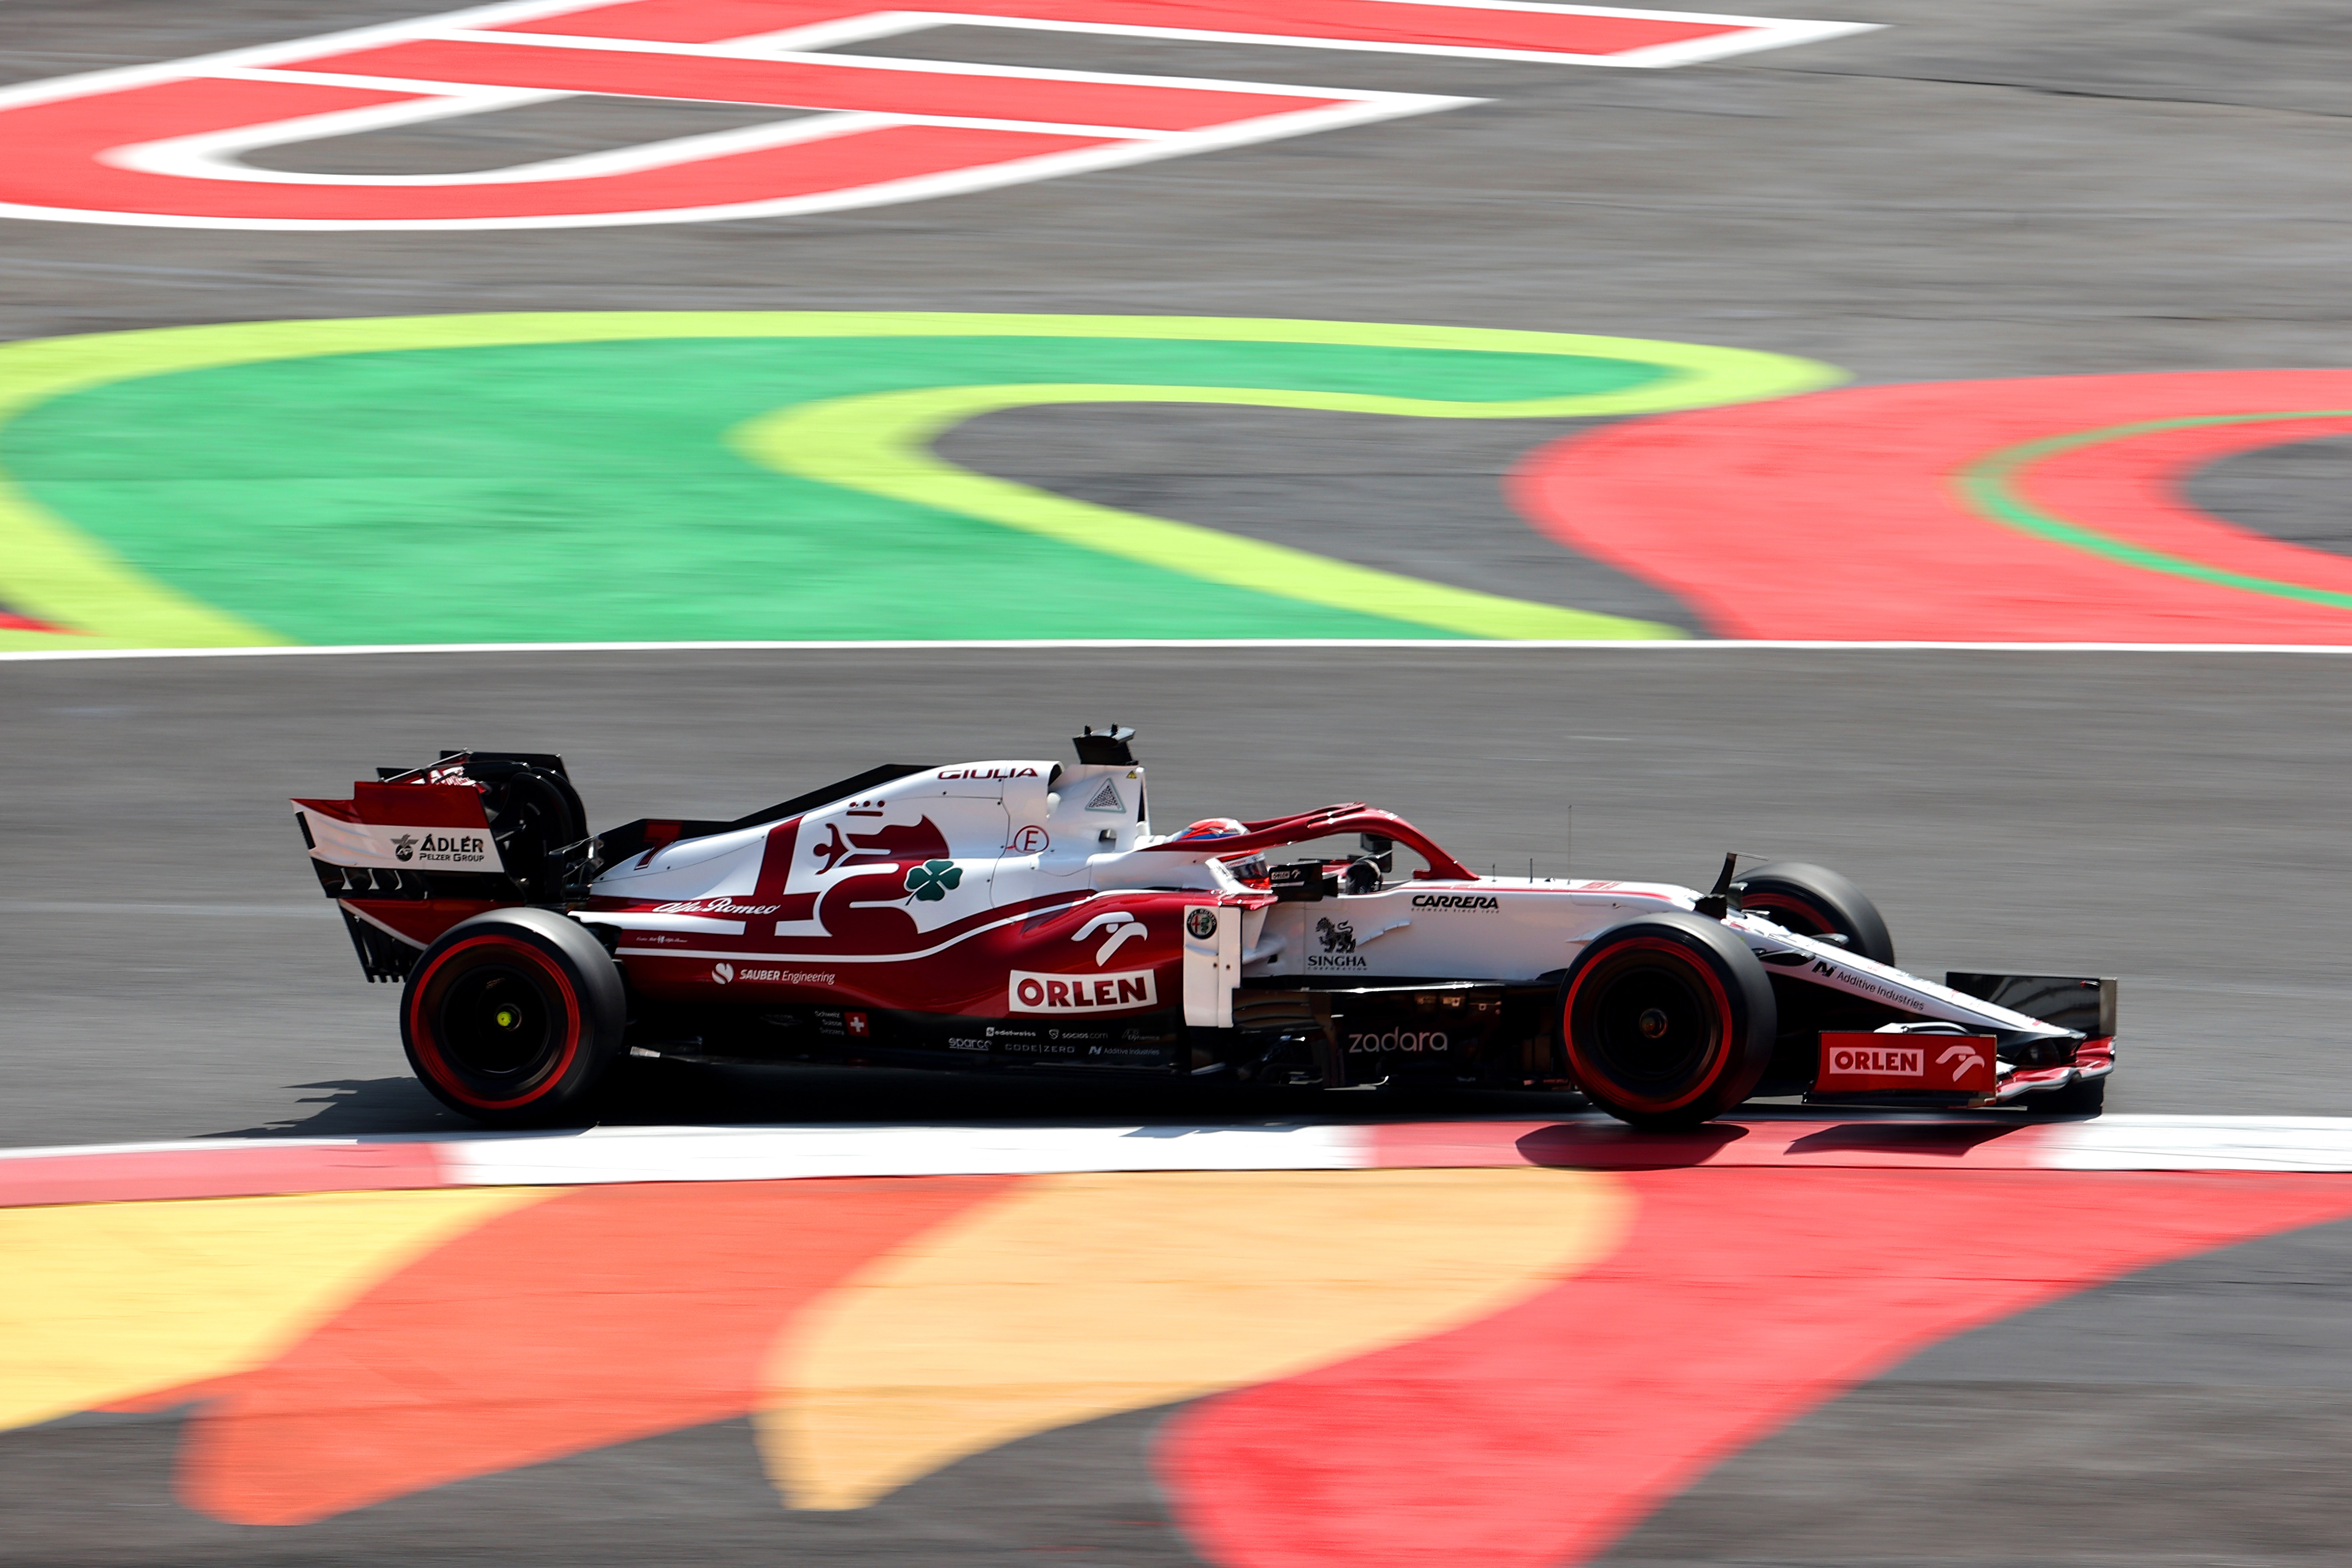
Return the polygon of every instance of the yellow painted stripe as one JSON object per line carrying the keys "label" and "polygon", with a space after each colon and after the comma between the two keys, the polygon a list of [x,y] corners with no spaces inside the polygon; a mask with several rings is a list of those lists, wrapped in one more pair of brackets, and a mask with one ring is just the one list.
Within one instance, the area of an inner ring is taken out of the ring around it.
{"label": "yellow painted stripe", "polygon": [[1054,1427],[1296,1373],[1474,1321],[1590,1266],[1616,1247],[1630,1220],[1631,1194],[1614,1179],[1594,1173],[1525,1168],[1323,1173],[1209,1173],[1068,1175],[1034,1180],[868,1268],[812,1308],[776,1349],[759,1430],[770,1473],[795,1507],[857,1509],[956,1459]]}
{"label": "yellow painted stripe", "polygon": [[540,1190],[484,1188],[0,1209],[0,1428],[26,1425],[263,1364],[372,1285],[443,1242],[503,1213],[553,1195]]}
{"label": "yellow painted stripe", "polygon": [[[748,457],[803,478],[958,513],[1203,580],[1478,637],[1519,640],[1657,640],[1684,635],[1672,626],[1462,589],[1172,520],[1080,501],[949,464],[929,452],[930,443],[962,421],[1010,408],[1067,404],[1145,403],[1221,405],[1453,419],[1618,416],[1788,395],[1842,380],[1833,367],[1780,355],[1692,344],[1570,334],[1328,322],[1216,322],[1218,329],[1251,328],[1250,340],[1604,358],[1664,366],[1671,374],[1625,391],[1519,400],[1470,401],[1256,388],[1085,384],[1000,384],[875,394],[784,409],[740,426],[730,439]],[[1111,319],[1134,335],[1168,336],[1165,318]],[[1225,330],[1182,336],[1244,336]]]}
{"label": "yellow painted stripe", "polygon": [[1073,384],[984,386],[865,395],[787,409],[739,427],[731,440],[747,456],[800,477],[973,517],[1194,578],[1484,638],[1602,640],[1673,638],[1684,634],[1668,625],[1509,598],[1395,574],[1195,524],[1081,501],[950,464],[928,452],[929,442],[962,420],[1003,409],[1052,404],[1186,403],[1399,413],[1403,409],[1372,406],[1416,400],[1287,393],[1243,388]]}
{"label": "yellow painted stripe", "polygon": [[[1239,318],[894,312],[612,311],[504,313],[247,323],[85,335],[0,344],[0,426],[48,399],[123,380],[289,358],[381,352],[682,338],[1009,336],[1288,342],[1610,357],[1665,365],[1673,374],[1619,394],[1487,404],[1295,395],[1244,389],[1218,400],[1446,417],[1526,417],[1638,413],[1789,395],[1843,380],[1835,368],[1790,356],[1665,342],[1523,331]],[[1090,545],[1205,576],[1234,570],[1248,585],[1416,604],[1423,613],[1402,618],[1449,628],[1505,626],[1471,636],[1672,636],[1672,629],[1427,584],[1161,519],[1139,533],[1137,515],[1043,498],[1076,512],[1035,504],[1042,493],[948,468],[918,449],[937,429],[944,405],[897,404],[846,420],[868,453],[848,466],[883,474],[919,459],[933,487],[943,474],[960,475],[969,488],[954,493],[992,521],[1084,536]],[[85,629],[81,637],[0,631],[0,649],[269,646],[288,639],[170,589],[43,507],[0,473],[0,602],[40,618]],[[910,397],[974,397],[973,409],[1016,405],[990,399],[1007,389],[976,388]],[[779,466],[813,460],[788,426]],[[773,427],[758,421],[745,439],[766,454]],[[877,441],[895,454],[877,469],[870,458]]]}

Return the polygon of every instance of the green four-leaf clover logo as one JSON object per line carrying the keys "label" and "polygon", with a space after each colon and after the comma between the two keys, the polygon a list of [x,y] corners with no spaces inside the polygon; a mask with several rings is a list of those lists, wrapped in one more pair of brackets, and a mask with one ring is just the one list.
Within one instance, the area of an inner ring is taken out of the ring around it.
{"label": "green four-leaf clover logo", "polygon": [[905,889],[919,901],[939,901],[944,900],[948,891],[958,887],[961,877],[961,868],[950,860],[934,859],[908,869],[904,879]]}

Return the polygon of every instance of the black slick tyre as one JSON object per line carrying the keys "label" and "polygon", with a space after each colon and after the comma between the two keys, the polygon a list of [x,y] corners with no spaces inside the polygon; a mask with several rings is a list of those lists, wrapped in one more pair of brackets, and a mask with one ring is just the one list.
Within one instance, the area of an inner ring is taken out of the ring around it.
{"label": "black slick tyre", "polygon": [[1751,910],[1801,936],[1842,935],[1848,952],[1890,966],[1895,963],[1895,947],[1887,926],[1874,903],[1847,879],[1824,868],[1800,862],[1768,862],[1738,876],[1732,884],[1743,910]]}
{"label": "black slick tyre", "polygon": [[455,925],[426,949],[411,970],[402,1002],[402,1036],[412,1068],[432,1094],[462,1115],[491,1126],[530,1126],[576,1119],[621,1047],[626,1008],[619,970],[594,936],[572,921],[544,910],[525,907],[494,910]]}
{"label": "black slick tyre", "polygon": [[1765,969],[1745,942],[1717,921],[1685,911],[1666,911],[1626,921],[1594,936],[1561,982],[1560,1023],[1570,1070],[1589,1101],[1631,1125],[1650,1130],[1686,1130],[1718,1116],[1748,1098],[1770,1061],[1777,1026],[1773,993]]}

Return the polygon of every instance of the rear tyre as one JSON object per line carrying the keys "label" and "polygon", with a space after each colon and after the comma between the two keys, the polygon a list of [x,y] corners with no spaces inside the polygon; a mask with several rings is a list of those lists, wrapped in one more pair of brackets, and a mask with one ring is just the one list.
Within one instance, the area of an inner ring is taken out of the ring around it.
{"label": "rear tyre", "polygon": [[1744,942],[1714,921],[1675,910],[1635,918],[1597,934],[1563,980],[1560,1005],[1570,1070],[1591,1102],[1633,1126],[1661,1131],[1696,1127],[1748,1099],[1769,1063],[1777,1028],[1773,994],[1764,967]]}
{"label": "rear tyre", "polygon": [[1895,963],[1895,948],[1886,924],[1872,901],[1847,879],[1824,868],[1800,862],[1769,862],[1740,876],[1732,882],[1743,910],[1752,910],[1801,936],[1843,935],[1847,951],[1892,967]]}
{"label": "rear tyre", "polygon": [[410,972],[401,1009],[404,1045],[417,1078],[442,1102],[468,1118],[494,1126],[541,1125],[576,1118],[621,1048],[626,1009],[619,971],[594,936],[572,921],[541,909],[516,908],[491,910],[456,925],[426,949]]}

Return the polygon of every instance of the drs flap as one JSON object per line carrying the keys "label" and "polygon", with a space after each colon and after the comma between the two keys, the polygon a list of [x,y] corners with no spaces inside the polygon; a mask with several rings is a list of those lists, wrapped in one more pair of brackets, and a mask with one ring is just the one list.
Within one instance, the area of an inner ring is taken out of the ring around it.
{"label": "drs flap", "polygon": [[470,784],[375,784],[361,782],[350,800],[295,799],[298,820],[313,858],[331,865],[353,868],[499,873],[505,869],[486,816],[480,793]]}

